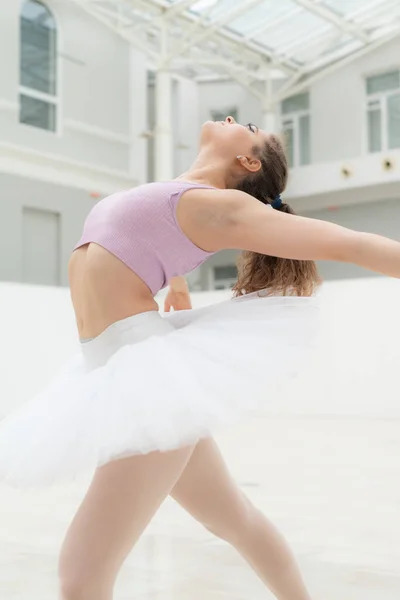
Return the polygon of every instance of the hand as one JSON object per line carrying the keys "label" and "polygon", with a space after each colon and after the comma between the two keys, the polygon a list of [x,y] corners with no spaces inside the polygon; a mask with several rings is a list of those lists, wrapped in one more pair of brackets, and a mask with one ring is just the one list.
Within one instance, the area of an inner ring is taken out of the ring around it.
{"label": "hand", "polygon": [[170,288],[168,293],[165,299],[164,308],[165,312],[170,312],[171,308],[175,311],[184,310],[188,310],[192,308],[192,306],[189,291],[177,291],[171,288]]}
{"label": "hand", "polygon": [[173,277],[170,282],[170,288],[165,300],[164,308],[165,312],[170,312],[171,308],[175,311],[184,310],[188,310],[192,308],[188,285],[184,277]]}

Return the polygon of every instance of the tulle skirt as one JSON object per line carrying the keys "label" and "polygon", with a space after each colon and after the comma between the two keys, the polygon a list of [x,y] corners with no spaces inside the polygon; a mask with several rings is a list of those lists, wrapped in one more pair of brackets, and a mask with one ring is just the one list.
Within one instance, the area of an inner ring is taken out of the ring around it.
{"label": "tulle skirt", "polygon": [[157,312],[146,312],[114,323],[95,339],[81,343],[81,351],[44,390],[0,423],[0,480],[19,486],[45,485],[69,479],[116,459],[156,451],[166,451],[193,444],[202,438],[211,436],[224,426],[237,422],[245,413],[267,408],[273,386],[298,372],[313,346],[318,326],[318,310],[315,299],[288,297],[271,297],[261,294],[252,294],[197,310],[177,312],[164,316]]}

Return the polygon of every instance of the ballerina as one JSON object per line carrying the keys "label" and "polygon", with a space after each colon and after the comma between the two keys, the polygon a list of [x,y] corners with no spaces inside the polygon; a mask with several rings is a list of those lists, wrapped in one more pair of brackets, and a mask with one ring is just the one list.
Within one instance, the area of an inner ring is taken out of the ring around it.
{"label": "ballerina", "polygon": [[[0,479],[22,486],[47,484],[71,478],[83,471],[94,471],[93,481],[69,529],[60,555],[60,587],[62,600],[110,600],[120,567],[165,498],[170,495],[209,530],[235,547],[279,600],[311,600],[287,543],[264,515],[252,504],[232,478],[212,437],[216,431],[254,408],[267,406],[271,385],[292,373],[313,341],[318,312],[312,295],[319,281],[314,259],[350,262],[389,276],[400,278],[400,243],[375,235],[351,231],[326,222],[295,216],[282,198],[289,172],[281,141],[251,124],[242,126],[229,116],[225,122],[207,122],[202,126],[199,155],[189,171],[173,181],[148,184],[110,196],[97,204],[90,213],[69,264],[70,288],[80,340],[80,352],[45,390],[0,424]],[[244,249],[233,300],[193,311],[184,276],[221,249]],[[166,299],[166,309],[176,309],[171,315],[161,315],[154,297],[169,282],[171,287]]]}

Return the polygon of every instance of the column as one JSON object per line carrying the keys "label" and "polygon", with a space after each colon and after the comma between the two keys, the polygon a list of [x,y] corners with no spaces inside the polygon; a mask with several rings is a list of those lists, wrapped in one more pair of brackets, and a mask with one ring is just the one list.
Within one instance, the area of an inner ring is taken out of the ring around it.
{"label": "column", "polygon": [[266,75],[267,75],[264,83],[265,93],[262,109],[262,128],[269,133],[279,133],[280,127],[280,121],[278,113],[278,107],[274,100],[273,82],[270,69],[268,70]]}
{"label": "column", "polygon": [[279,133],[279,119],[275,108],[270,106],[266,106],[268,107],[263,107],[262,114],[262,127],[266,132],[271,133]]}
{"label": "column", "polygon": [[156,72],[156,114],[155,137],[155,159],[156,167],[155,172],[157,181],[163,181],[170,180],[174,177],[173,168],[173,151],[172,112],[172,77],[170,72],[166,69],[161,69]]}
{"label": "column", "polygon": [[132,185],[147,183],[148,143],[145,133],[148,128],[147,112],[148,96],[147,67],[143,60],[143,56],[137,49],[130,47],[129,97],[129,118],[130,126],[129,171],[132,178]]}

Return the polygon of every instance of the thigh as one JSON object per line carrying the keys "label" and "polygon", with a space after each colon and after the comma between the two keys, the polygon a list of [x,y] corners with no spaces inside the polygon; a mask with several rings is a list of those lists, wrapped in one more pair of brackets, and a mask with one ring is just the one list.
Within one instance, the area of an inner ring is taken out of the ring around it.
{"label": "thigh", "polygon": [[201,441],[197,444],[185,469],[171,492],[171,496],[198,521],[218,535],[224,536],[224,531],[240,525],[243,520],[247,515],[250,503],[231,475],[218,447],[215,441],[211,439]]}
{"label": "thigh", "polygon": [[122,563],[162,502],[169,493],[187,464],[193,449],[185,448],[174,451],[162,453],[158,452],[114,461],[98,469],[87,493],[68,531],[60,556],[60,574],[63,579],[70,580],[82,579],[89,580],[96,576],[99,580],[106,578],[112,583]]}

